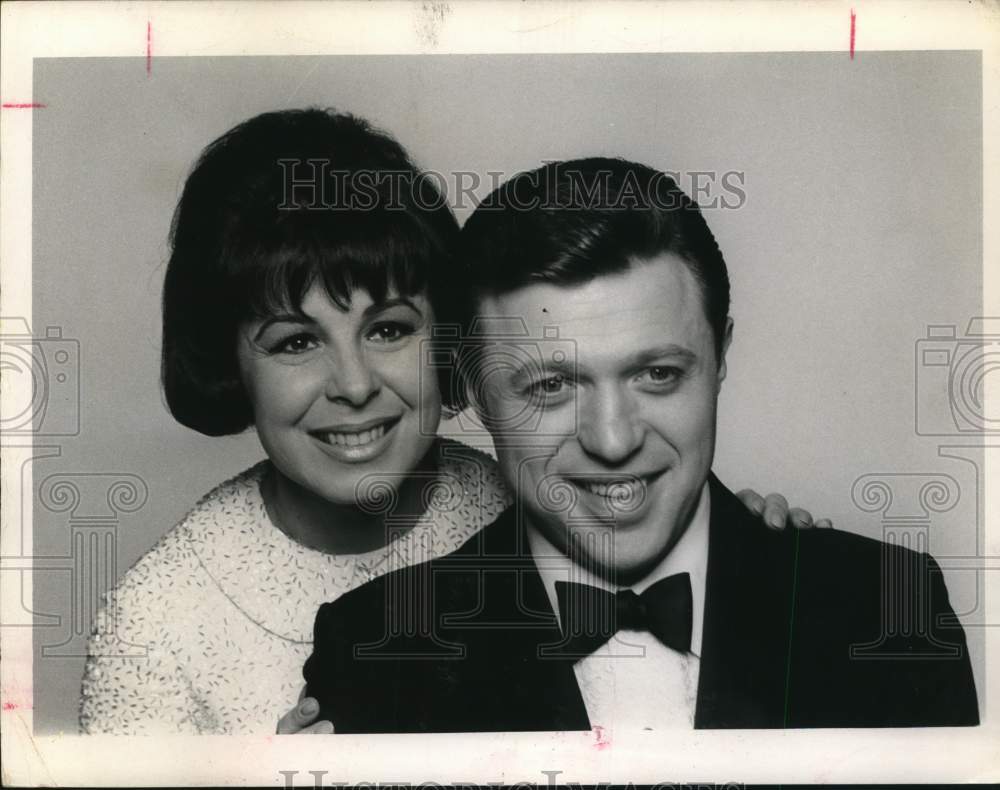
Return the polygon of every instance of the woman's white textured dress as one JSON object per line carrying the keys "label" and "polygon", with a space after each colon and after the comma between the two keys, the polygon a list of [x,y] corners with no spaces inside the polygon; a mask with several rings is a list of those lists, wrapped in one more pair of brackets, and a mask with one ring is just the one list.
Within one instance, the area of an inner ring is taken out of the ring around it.
{"label": "woman's white textured dress", "polygon": [[82,686],[80,728],[85,733],[153,734],[162,733],[273,734],[279,717],[294,705],[303,686],[302,666],[311,651],[313,621],[317,607],[385,572],[452,551],[500,514],[510,502],[492,458],[455,442],[441,442],[441,484],[432,491],[431,506],[411,530],[386,547],[361,555],[330,555],[298,544],[276,527],[267,516],[259,485],[270,464],[266,460],[215,488],[122,577],[96,618]]}

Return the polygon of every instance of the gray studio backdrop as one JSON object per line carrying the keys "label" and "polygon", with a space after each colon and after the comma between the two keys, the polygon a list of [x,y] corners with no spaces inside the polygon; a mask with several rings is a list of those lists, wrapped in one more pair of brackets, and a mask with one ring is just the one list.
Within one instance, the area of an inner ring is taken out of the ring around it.
{"label": "gray studio backdrop", "polygon": [[[51,448],[34,463],[34,555],[46,557],[35,577],[35,726],[38,733],[74,732],[85,641],[97,597],[214,485],[262,457],[253,435],[212,440],[178,426],[165,409],[158,386],[159,302],[171,212],[193,161],[209,141],[251,115],[280,108],[324,105],[354,112],[397,134],[421,164],[438,172],[513,173],[547,160],[592,154],[623,155],[672,171],[740,172],[745,199],[739,208],[707,211],[732,272],[735,337],[723,393],[716,472],[732,487],[781,492],[842,528],[878,537],[891,534],[927,547],[945,563],[955,609],[964,615],[980,691],[983,686],[981,585],[969,567],[977,553],[982,436],[974,433],[976,376],[957,370],[955,361],[983,351],[984,338],[966,336],[968,320],[981,315],[981,62],[976,52],[865,53],[852,60],[844,53],[239,58],[156,58],[149,75],[142,58],[36,60],[33,97],[47,106],[33,115],[33,327],[41,354],[70,366],[72,378],[50,383],[52,401],[36,444]],[[972,414],[949,406],[947,385],[957,377],[969,384]],[[60,496],[63,482],[75,485],[76,500]],[[72,397],[73,374],[79,376],[79,411]]]}

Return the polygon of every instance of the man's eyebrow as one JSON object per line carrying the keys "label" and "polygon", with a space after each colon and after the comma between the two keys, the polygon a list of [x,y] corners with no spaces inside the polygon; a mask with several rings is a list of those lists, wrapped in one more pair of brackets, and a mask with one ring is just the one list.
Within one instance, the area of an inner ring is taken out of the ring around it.
{"label": "man's eyebrow", "polygon": [[642,350],[626,358],[626,362],[629,367],[638,367],[667,358],[677,359],[685,363],[692,363],[698,359],[698,355],[690,349],[677,344],[669,344],[661,346]]}

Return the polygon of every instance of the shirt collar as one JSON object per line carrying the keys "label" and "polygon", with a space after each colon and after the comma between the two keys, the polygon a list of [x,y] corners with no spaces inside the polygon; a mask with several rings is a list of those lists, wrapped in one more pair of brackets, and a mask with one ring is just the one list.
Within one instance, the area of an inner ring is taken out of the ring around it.
{"label": "shirt collar", "polygon": [[[639,594],[656,582],[671,575],[686,572],[690,575],[693,609],[691,652],[700,658],[702,636],[708,553],[708,530],[710,518],[710,506],[709,485],[705,482],[693,517],[684,533],[675,545],[646,576],[629,586]],[[558,619],[559,611],[555,589],[556,581],[571,581],[611,590],[621,589],[623,585],[616,585],[591,573],[554,547],[545,536],[529,523],[527,529],[529,547],[553,611]]]}

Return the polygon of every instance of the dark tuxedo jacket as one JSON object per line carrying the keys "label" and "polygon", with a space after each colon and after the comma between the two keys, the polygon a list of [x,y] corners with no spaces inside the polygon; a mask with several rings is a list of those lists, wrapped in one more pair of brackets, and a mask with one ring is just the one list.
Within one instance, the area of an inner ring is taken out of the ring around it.
{"label": "dark tuxedo jacket", "polygon": [[[940,570],[931,557],[838,530],[769,530],[712,476],[707,583],[695,725],[699,728],[855,727],[977,725],[977,701],[964,634],[950,606]],[[309,691],[339,733],[580,730],[591,728],[570,659],[549,653],[563,640],[514,507],[452,554],[388,574],[321,607],[316,618],[314,651],[303,668]]]}

